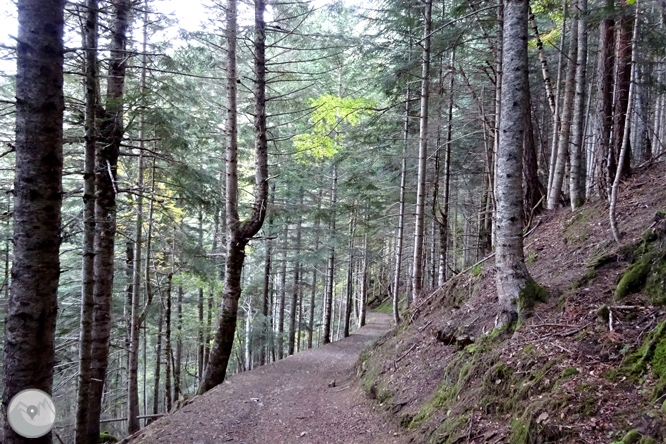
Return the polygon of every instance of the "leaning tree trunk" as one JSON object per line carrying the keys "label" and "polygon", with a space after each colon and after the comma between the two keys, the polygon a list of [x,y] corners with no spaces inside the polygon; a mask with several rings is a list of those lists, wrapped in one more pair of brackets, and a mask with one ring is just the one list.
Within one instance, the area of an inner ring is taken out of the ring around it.
{"label": "leaning tree trunk", "polygon": [[422,56],[421,90],[419,145],[416,211],[412,281],[412,295],[414,302],[418,301],[421,295],[423,280],[423,256],[425,213],[426,183],[426,167],[428,131],[428,113],[429,91],[431,26],[432,0],[426,0],[424,16],[424,34]]}
{"label": "leaning tree trunk", "polygon": [[223,299],[217,329],[208,365],[197,393],[204,393],[223,381],[233,345],[237,319],[238,303],[241,293],[241,276],[245,255],[245,247],[250,240],[260,229],[265,217],[268,197],[267,140],[266,129],[266,99],[265,94],[266,80],[265,41],[266,25],[264,20],[265,0],[255,0],[255,37],[254,44],[255,92],[254,128],[255,136],[255,199],[250,217],[241,223],[238,214],[237,138],[236,91],[236,37],[237,33],[236,12],[236,0],[228,0],[227,10],[228,72],[228,93],[227,174],[226,206],[229,235],[227,246],[227,259]]}
{"label": "leaning tree trunk", "polygon": [[84,207],[83,213],[84,221],[83,248],[81,311],[79,349],[79,367],[75,440],[75,444],[87,444],[88,415],[90,398],[91,354],[93,324],[92,320],[94,307],[93,293],[94,287],[94,275],[95,199],[95,152],[97,140],[97,122],[96,115],[99,102],[97,83],[98,4],[97,0],[86,0],[87,13],[84,31],[84,38],[86,50],[85,59],[86,74],[85,81],[85,100],[86,104],[85,131],[84,193],[83,197]]}
{"label": "leaning tree trunk", "polygon": [[522,193],[515,193],[522,188],[522,155],[525,127],[525,122],[529,115],[527,107],[528,75],[527,48],[527,0],[507,0],[504,9],[504,22],[502,94],[501,118],[497,174],[496,266],[497,266],[496,280],[499,303],[499,325],[514,323],[519,314],[519,298],[530,277],[524,262],[522,228]]}
{"label": "leaning tree trunk", "polygon": [[627,94],[627,100],[626,119],[624,123],[621,149],[618,158],[618,165],[611,191],[610,201],[609,216],[612,234],[615,241],[619,244],[621,240],[621,234],[617,226],[616,213],[616,207],[618,190],[620,181],[623,176],[625,168],[627,164],[626,160],[629,154],[630,118],[633,106],[633,100],[636,78],[636,50],[639,21],[639,8],[637,2],[636,6],[635,19],[630,50],[631,52],[629,84]]}
{"label": "leaning tree trunk", "polygon": [[[13,234],[14,256],[6,321],[6,333],[4,341],[4,364],[3,417],[6,418],[8,406],[14,395],[25,389],[39,389],[51,395],[55,354],[55,331],[57,311],[57,292],[60,272],[59,249],[61,241],[62,174],[63,160],[63,49],[64,1],[18,0],[19,29],[17,51],[16,102],[16,161],[14,187],[14,230]],[[4,443],[52,443],[51,432],[40,438],[27,439],[20,436],[4,421]]]}
{"label": "leaning tree trunk", "polygon": [[555,104],[556,98],[553,90],[549,72],[547,59],[544,52],[543,45],[532,9],[529,6],[528,15],[528,20],[534,34],[536,45],[541,66],[547,100],[552,114],[554,116],[556,112],[556,108]]}
{"label": "leaning tree trunk", "polygon": [[[632,33],[632,16],[624,14],[619,20],[616,34],[615,51],[615,82],[614,87],[613,134],[612,150],[608,162],[609,177],[614,178],[619,167],[619,159],[623,144],[625,123],[628,119],[629,94],[631,71],[632,47],[631,39]],[[631,145],[627,143],[622,170],[622,178],[630,175]]]}
{"label": "leaning tree trunk", "polygon": [[587,4],[587,0],[578,0],[578,9],[579,17],[577,21],[578,27],[578,44],[575,81],[575,92],[574,109],[572,127],[572,138],[570,158],[570,198],[572,211],[583,205],[585,198],[585,189],[583,157],[583,152],[585,125],[586,118],[585,113],[585,96],[586,76],[587,54],[587,28],[586,24]]}
{"label": "leaning tree trunk", "polygon": [[564,182],[565,168],[569,153],[569,144],[572,114],[575,89],[575,82],[577,51],[578,29],[574,23],[572,27],[572,33],[568,58],[567,72],[565,82],[565,89],[563,105],[563,110],[559,129],[556,159],[551,186],[548,192],[547,206],[548,210],[554,210],[559,205],[562,194],[562,186]]}
{"label": "leaning tree trunk", "polygon": [[118,191],[116,181],[118,158],[124,131],[123,124],[123,99],[127,58],[125,49],[130,18],[131,1],[127,0],[113,0],[114,16],[111,34],[109,70],[106,99],[106,109],[101,116],[99,140],[96,149],[95,178],[96,193],[95,208],[95,219],[96,223],[94,249],[94,298],[93,329],[91,355],[91,393],[88,423],[88,443],[95,444],[99,442],[102,395],[107,372],[111,322],[111,301],[113,290],[115,235],[116,231],[116,196]]}

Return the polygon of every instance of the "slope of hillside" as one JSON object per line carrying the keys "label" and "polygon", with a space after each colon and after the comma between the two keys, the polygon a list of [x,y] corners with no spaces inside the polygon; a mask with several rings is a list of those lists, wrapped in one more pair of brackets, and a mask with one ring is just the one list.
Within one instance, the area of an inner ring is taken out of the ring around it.
{"label": "slope of hillside", "polygon": [[663,307],[666,297],[666,170],[663,164],[634,176],[623,186],[618,203],[618,222],[623,235],[623,245],[617,245],[611,238],[606,202],[590,203],[574,214],[567,208],[546,214],[535,222],[540,225],[525,240],[525,255],[531,275],[550,293],[546,303],[536,303],[532,316],[522,322],[515,331],[494,331],[496,300],[492,259],[451,281],[404,315],[408,321],[382,339],[377,347],[363,355],[357,370],[365,390],[405,428],[414,432],[413,442],[444,443],[480,442],[503,443],[582,442],[586,443],[633,442],[662,442],[666,436],[666,373],[666,311]]}

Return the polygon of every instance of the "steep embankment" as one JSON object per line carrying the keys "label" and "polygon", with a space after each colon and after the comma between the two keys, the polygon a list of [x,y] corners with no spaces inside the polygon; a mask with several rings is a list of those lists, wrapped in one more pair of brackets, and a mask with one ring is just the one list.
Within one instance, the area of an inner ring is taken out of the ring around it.
{"label": "steep embankment", "polygon": [[526,258],[531,275],[550,292],[547,302],[535,305],[533,315],[512,332],[493,331],[496,308],[492,260],[449,282],[418,307],[403,315],[409,321],[382,339],[379,346],[364,354],[357,370],[365,390],[405,428],[414,432],[414,442],[451,443],[461,442],[516,443],[569,442],[604,443],[615,441],[651,443],[666,439],[666,409],[661,407],[666,395],[666,335],[664,302],[666,298],[666,169],[663,164],[630,179],[621,192],[618,205],[619,226],[625,237],[620,247],[612,241],[605,202],[589,204],[575,214],[565,208],[539,218],[539,227],[525,239]]}
{"label": "steep embankment", "polygon": [[179,410],[161,419],[124,441],[136,444],[215,444],[220,443],[277,444],[310,443],[314,444],[335,443],[399,444],[408,442],[401,430],[375,411],[376,407],[361,392],[352,373],[361,352],[390,329],[391,316],[383,313],[369,313],[367,326],[345,339],[316,349],[308,350],[251,371],[238,374],[205,394],[197,397]]}

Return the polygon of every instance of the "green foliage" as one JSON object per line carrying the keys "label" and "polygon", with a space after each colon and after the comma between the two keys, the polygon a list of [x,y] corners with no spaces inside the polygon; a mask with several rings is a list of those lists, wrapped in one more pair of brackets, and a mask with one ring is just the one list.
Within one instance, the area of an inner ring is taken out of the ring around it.
{"label": "green foliage", "polygon": [[317,162],[334,156],[341,149],[344,142],[344,136],[340,128],[343,123],[353,127],[360,123],[363,116],[372,114],[373,103],[365,98],[338,97],[327,94],[310,100],[310,106],[314,109],[311,118],[313,125],[312,131],[296,135],[294,139],[294,145],[297,150],[296,155],[301,162],[307,163],[311,160]]}
{"label": "green foliage", "polygon": [[528,266],[532,264],[536,259],[536,255],[534,252],[530,252],[525,262]]}

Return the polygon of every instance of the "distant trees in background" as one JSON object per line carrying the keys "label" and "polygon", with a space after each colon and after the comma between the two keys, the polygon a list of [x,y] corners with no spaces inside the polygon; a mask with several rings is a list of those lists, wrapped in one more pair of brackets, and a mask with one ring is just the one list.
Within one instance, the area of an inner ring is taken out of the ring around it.
{"label": "distant trees in background", "polygon": [[[203,30],[175,35],[176,23],[159,13],[159,1],[83,0],[64,5],[64,57],[40,55],[37,60],[63,69],[63,106],[48,107],[63,134],[62,179],[55,168],[38,175],[41,190],[63,188],[37,200],[49,208],[47,242],[40,247],[40,260],[51,260],[60,274],[34,273],[35,259],[24,255],[21,230],[42,219],[26,212],[25,146],[57,151],[58,137],[32,142],[21,137],[42,135],[23,94],[21,32],[18,47],[0,47],[6,60],[18,59],[18,73],[8,72],[0,79],[1,204],[2,315],[9,317],[3,333],[4,405],[21,388],[39,387],[52,392],[60,415],[55,431],[66,442],[97,442],[102,431],[125,436],[231,375],[346,336],[363,324],[367,305],[403,319],[403,311],[459,272],[491,266],[483,260],[496,251],[498,270],[524,269],[520,239],[537,212],[569,206],[573,212],[589,201],[612,200],[620,180],[636,168],[664,160],[664,5],[606,0],[488,2],[424,0],[378,1],[365,8],[350,8],[339,2],[316,8],[305,1],[282,3],[231,0],[208,9],[210,21]],[[31,343],[28,334],[12,330],[21,304],[38,294],[56,333],[39,338],[56,353],[20,381],[14,379],[15,347]],[[519,313],[511,298],[521,282],[500,298],[507,322]],[[20,278],[43,287],[27,295]],[[36,85],[54,95],[57,88],[40,78]],[[52,45],[62,45],[63,38],[51,34]],[[58,312],[52,312],[57,282]],[[615,221],[621,237],[622,217]]]}

